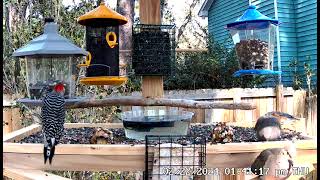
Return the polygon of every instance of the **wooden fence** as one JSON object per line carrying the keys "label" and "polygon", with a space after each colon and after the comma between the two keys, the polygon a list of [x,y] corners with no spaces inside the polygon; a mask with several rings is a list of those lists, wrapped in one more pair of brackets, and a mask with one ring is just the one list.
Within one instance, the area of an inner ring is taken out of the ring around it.
{"label": "wooden fence", "polygon": [[[227,122],[237,122],[244,126],[253,126],[256,120],[261,116],[268,112],[277,110],[277,99],[278,97],[275,88],[254,88],[250,89],[235,88],[231,89],[211,89],[191,90],[165,91],[165,98],[179,99],[202,100],[220,102],[249,102],[253,103],[258,107],[254,110],[235,110],[213,109],[190,109],[178,108],[194,112],[196,113],[192,120],[194,123]],[[310,135],[314,136],[316,135],[317,113],[317,96],[315,95],[311,97],[309,108],[308,105],[306,91],[302,90],[294,90],[290,88],[283,88],[282,95],[283,93],[283,98],[280,104],[282,111],[293,115],[300,118],[305,119],[305,121],[301,121],[301,126],[299,131],[306,132]],[[21,128],[20,120],[19,109],[10,107],[10,105],[6,105],[4,97],[4,112],[3,116],[4,124],[3,128],[5,133],[7,133]],[[141,107],[136,106],[130,107],[122,107],[123,111],[140,109]],[[141,92],[134,92],[131,96],[141,96]]]}
{"label": "wooden fence", "polygon": [[[306,115],[305,115],[307,120],[306,120],[305,124],[306,128],[306,130],[309,134],[313,136],[317,136],[317,102],[317,95],[314,95],[310,97],[310,100],[307,98],[306,107]],[[310,101],[310,102],[310,106],[308,105],[309,103],[307,102]]]}
{"label": "wooden fence", "polygon": [[[275,88],[234,88],[232,89],[212,89],[190,90],[169,91],[165,91],[164,98],[199,100],[226,102],[249,102],[253,103],[258,107],[254,110],[235,110],[213,109],[184,109],[189,111],[196,112],[192,122],[204,122],[208,123],[213,122],[236,122],[246,126],[254,126],[255,121],[261,116],[268,112],[277,110],[277,99],[278,97]],[[314,135],[316,132],[316,120],[317,116],[316,111],[317,104],[316,101],[316,97],[312,99],[311,106],[312,113],[310,118],[307,117],[306,92],[305,90],[294,90],[288,86],[282,90],[283,97],[280,109],[284,112],[291,114],[302,119],[301,123],[302,127],[298,130],[303,132],[307,129],[309,135]],[[132,107],[123,107],[124,111],[141,109],[141,107],[134,106]],[[141,92],[133,92],[132,96],[141,96]],[[305,122],[305,127],[302,126]]]}

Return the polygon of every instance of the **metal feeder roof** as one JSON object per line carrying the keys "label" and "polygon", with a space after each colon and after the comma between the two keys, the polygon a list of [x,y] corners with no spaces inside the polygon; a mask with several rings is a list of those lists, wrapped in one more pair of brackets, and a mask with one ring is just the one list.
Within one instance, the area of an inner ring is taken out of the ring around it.
{"label": "metal feeder roof", "polygon": [[127,18],[116,12],[106,6],[105,6],[104,2],[101,2],[99,6],[91,11],[83,15],[78,18],[78,23],[85,26],[103,26],[101,27],[108,26],[115,26],[122,25],[127,23]]}
{"label": "metal feeder roof", "polygon": [[46,20],[46,24],[44,26],[44,33],[41,35],[32,40],[26,45],[13,52],[12,56],[17,57],[31,56],[52,55],[69,55],[84,56],[88,55],[88,52],[81,48],[75,45],[68,39],[58,34],[58,25],[52,21],[50,21]]}
{"label": "metal feeder roof", "polygon": [[241,17],[238,18],[235,22],[227,24],[227,29],[246,29],[257,28],[257,29],[266,27],[271,23],[275,25],[279,25],[279,21],[275,19],[272,19],[262,14],[257,10],[256,11],[256,6],[252,5],[251,4]]}

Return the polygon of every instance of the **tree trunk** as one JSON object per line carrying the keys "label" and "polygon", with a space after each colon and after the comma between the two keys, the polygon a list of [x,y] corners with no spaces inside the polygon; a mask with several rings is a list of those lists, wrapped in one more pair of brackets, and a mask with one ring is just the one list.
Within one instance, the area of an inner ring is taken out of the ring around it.
{"label": "tree trunk", "polygon": [[[126,17],[128,21],[127,23],[119,27],[119,49],[122,50],[132,50],[132,27],[134,19],[134,6],[135,0],[117,0],[117,12]],[[119,56],[120,63],[119,61],[120,67],[120,75],[126,75],[127,73],[127,64],[131,64],[131,51],[126,51],[125,53],[120,53]]]}
{"label": "tree trunk", "polygon": [[[22,1],[20,2],[12,3],[5,9],[9,12],[5,14],[8,15],[9,15],[9,20],[5,23],[9,23],[9,26],[7,26],[7,32],[9,32],[9,36],[19,33],[21,25],[19,24],[22,24],[26,22],[26,10],[28,6],[28,1]],[[19,59],[14,59],[14,69],[13,73],[14,77],[13,82],[14,80],[15,84],[19,86],[20,82],[19,81],[20,72],[21,70],[20,63]],[[10,37],[11,41],[14,38]],[[19,45],[20,47],[20,44],[16,44]],[[18,47],[13,47],[16,48]]]}

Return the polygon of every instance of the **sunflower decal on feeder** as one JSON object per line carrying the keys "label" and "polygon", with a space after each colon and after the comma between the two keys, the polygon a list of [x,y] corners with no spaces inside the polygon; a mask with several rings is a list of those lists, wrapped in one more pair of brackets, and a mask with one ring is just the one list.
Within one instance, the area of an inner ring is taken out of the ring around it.
{"label": "sunflower decal on feeder", "polygon": [[276,28],[279,24],[279,20],[272,19],[260,13],[256,8],[257,7],[251,5],[244,13],[242,16],[238,18],[235,22],[227,24],[227,28],[231,34],[235,47],[236,52],[241,70],[235,72],[234,76],[246,75],[265,74],[280,74],[282,71],[273,71],[273,63],[275,42]]}
{"label": "sunflower decal on feeder", "polygon": [[89,53],[86,60],[84,64],[79,64],[78,67],[86,67],[86,77],[82,77],[79,82],[86,85],[120,85],[127,81],[127,77],[119,76],[119,25],[127,24],[127,20],[125,17],[105,6],[103,1],[97,8],[83,15],[78,18],[78,23],[82,25],[86,26],[86,48]]}

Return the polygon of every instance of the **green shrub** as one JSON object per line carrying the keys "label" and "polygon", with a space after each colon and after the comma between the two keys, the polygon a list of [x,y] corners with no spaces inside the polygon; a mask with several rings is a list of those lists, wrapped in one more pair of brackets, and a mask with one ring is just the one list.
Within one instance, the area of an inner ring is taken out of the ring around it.
{"label": "green shrub", "polygon": [[234,48],[226,48],[219,44],[215,43],[209,43],[208,50],[207,52],[192,52],[178,53],[176,61],[173,66],[173,75],[165,78],[164,85],[165,90],[173,90],[204,89],[213,89],[226,88],[241,87],[245,88],[260,85],[264,82],[266,78],[262,76],[256,77],[249,76],[243,77],[234,77],[232,76],[235,71],[239,70],[239,67],[237,59]]}

